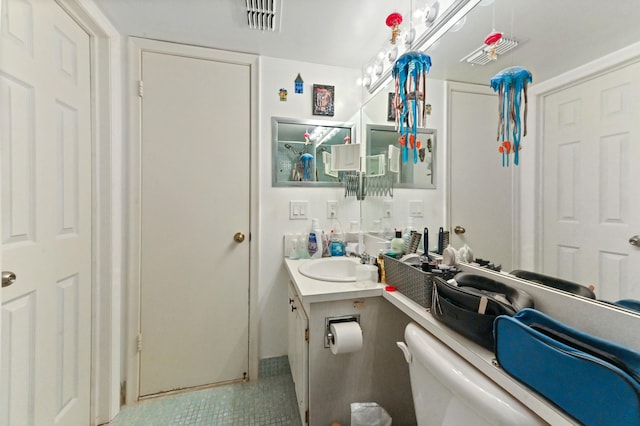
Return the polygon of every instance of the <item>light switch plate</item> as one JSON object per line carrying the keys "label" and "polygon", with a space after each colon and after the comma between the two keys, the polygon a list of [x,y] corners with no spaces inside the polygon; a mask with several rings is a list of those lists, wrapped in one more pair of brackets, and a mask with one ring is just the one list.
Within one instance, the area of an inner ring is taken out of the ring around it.
{"label": "light switch plate", "polygon": [[308,219],[309,202],[305,200],[291,200],[290,203],[290,217],[289,215],[290,220]]}

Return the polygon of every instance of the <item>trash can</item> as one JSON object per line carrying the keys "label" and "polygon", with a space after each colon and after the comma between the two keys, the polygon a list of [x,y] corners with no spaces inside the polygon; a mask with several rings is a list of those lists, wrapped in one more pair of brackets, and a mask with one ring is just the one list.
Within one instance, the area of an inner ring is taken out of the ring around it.
{"label": "trash can", "polygon": [[392,422],[392,419],[383,407],[374,402],[363,402],[365,403],[355,402],[351,404],[351,426],[391,426]]}

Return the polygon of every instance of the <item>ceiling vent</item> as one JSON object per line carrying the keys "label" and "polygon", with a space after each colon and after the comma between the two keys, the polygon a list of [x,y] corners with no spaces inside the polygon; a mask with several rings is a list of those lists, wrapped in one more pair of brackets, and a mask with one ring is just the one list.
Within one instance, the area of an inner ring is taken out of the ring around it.
{"label": "ceiling vent", "polygon": [[[484,65],[491,62],[489,51],[490,47],[486,45],[483,45],[460,60],[460,62],[467,62],[478,65]],[[519,45],[521,42],[513,38],[502,37],[495,47],[495,53],[499,56],[513,49]]]}
{"label": "ceiling vent", "polygon": [[280,24],[282,0],[245,0],[247,12],[247,23],[249,28],[258,30],[280,32]]}

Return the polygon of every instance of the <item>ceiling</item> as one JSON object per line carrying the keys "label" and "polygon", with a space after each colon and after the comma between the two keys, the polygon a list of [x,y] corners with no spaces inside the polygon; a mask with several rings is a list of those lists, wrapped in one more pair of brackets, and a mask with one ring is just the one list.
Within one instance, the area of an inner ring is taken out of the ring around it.
{"label": "ceiling", "polygon": [[[436,0],[321,0],[282,0],[281,32],[269,32],[249,29],[246,22],[245,0],[94,0],[122,34],[249,53],[279,58],[360,69],[375,56],[389,38],[390,32],[384,23],[388,13],[398,11],[409,17],[409,11]],[[497,0],[491,5],[474,7],[460,31],[446,34],[437,45],[428,50],[432,58],[431,78],[486,84],[497,71],[513,65],[522,65],[531,70],[535,84],[640,40],[640,0],[597,1],[593,0]],[[522,41],[517,48],[484,66],[461,63],[460,59],[482,45],[485,37],[495,26],[496,30]]]}

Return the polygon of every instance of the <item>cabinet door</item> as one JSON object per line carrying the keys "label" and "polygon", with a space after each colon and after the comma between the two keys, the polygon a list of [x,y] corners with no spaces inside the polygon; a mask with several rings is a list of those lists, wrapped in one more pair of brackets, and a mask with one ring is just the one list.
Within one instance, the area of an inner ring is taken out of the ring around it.
{"label": "cabinet door", "polygon": [[291,284],[289,287],[289,303],[290,307],[289,322],[289,335],[288,354],[291,371],[296,393],[302,424],[306,424],[306,415],[308,403],[308,319],[300,301]]}

